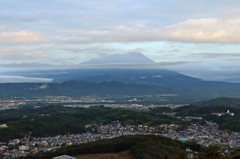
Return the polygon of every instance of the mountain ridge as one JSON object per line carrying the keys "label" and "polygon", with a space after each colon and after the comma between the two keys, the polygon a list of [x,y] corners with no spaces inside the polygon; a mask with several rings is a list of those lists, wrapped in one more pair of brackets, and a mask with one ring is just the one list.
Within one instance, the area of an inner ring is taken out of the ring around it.
{"label": "mountain ridge", "polygon": [[[197,100],[206,100],[223,96],[236,97],[240,97],[240,84],[234,84],[222,82],[206,81],[181,74],[174,71],[155,69],[74,69],[72,70],[64,70],[36,71],[28,72],[22,75],[20,71],[18,75],[33,77],[49,78],[53,79],[53,83],[46,84],[51,87],[51,89],[47,88],[49,92],[44,89],[39,89],[40,87],[44,88],[43,84],[38,84],[36,83],[32,84],[32,91],[39,91],[32,93],[25,93],[31,96],[36,95],[46,96],[47,95],[58,95],[58,93],[63,92],[61,95],[79,96],[90,95],[94,95],[98,94],[107,96],[109,95],[134,95],[134,91],[136,95],[171,94],[178,94],[187,98],[191,97]],[[0,96],[19,96],[22,94],[18,91],[24,88],[24,84],[4,84],[0,85]],[[113,82],[112,88],[108,87],[102,86],[104,81],[117,81],[121,83]],[[132,87],[132,85],[138,85],[141,89]],[[129,86],[129,91],[122,89],[127,86]],[[144,85],[146,90],[142,89]],[[118,89],[121,84],[122,88]],[[73,82],[73,80],[77,81],[79,82]],[[190,100],[192,104],[194,101]],[[37,88],[34,86],[37,85]],[[96,83],[89,83],[94,82]]]}
{"label": "mountain ridge", "polygon": [[70,80],[72,81],[68,81],[60,83],[45,83],[47,84],[41,83],[10,83],[0,84],[0,97],[33,97],[56,96],[72,96],[76,97],[93,95],[98,96],[119,96],[130,95],[132,96],[137,95],[141,95],[156,94],[160,92],[162,92],[157,88],[151,87],[151,86],[131,84],[126,84],[116,81],[106,81],[98,83],[97,83],[82,81]]}

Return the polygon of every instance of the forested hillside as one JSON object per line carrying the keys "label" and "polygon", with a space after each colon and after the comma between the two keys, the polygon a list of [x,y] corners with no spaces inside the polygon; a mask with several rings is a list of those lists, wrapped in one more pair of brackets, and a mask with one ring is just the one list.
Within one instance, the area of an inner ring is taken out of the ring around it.
{"label": "forested hillside", "polygon": [[221,98],[216,98],[206,101],[201,101],[194,103],[194,105],[209,106],[229,106],[240,107],[240,98],[235,98],[223,97],[219,97]]}
{"label": "forested hillside", "polygon": [[173,111],[178,112],[179,112],[179,115],[184,116],[198,116],[209,115],[213,113],[218,113],[227,112],[227,110],[228,110],[233,113],[238,114],[240,114],[240,109],[235,107],[221,106],[183,106],[185,107],[180,107],[173,110]]}
{"label": "forested hillside", "polygon": [[[44,111],[40,110],[41,113],[44,112],[47,114],[54,114],[50,116],[37,116],[33,112],[38,110],[24,110],[30,112],[25,115],[32,115],[25,118],[19,117],[18,116],[18,120],[12,121],[11,120],[12,117],[3,119],[6,120],[9,127],[4,129],[0,129],[0,141],[7,141],[14,138],[20,138],[27,134],[31,131],[32,136],[40,137],[49,136],[59,135],[63,135],[67,133],[82,133],[87,131],[84,127],[85,124],[96,123],[100,123],[107,124],[117,120],[123,122],[123,125],[130,125],[147,124],[150,126],[154,126],[162,124],[169,124],[173,123],[181,125],[185,128],[188,124],[188,123],[173,117],[158,114],[150,112],[143,112],[127,110],[120,109],[104,108],[103,106],[99,108],[82,109],[78,110],[76,109],[77,112],[70,112],[75,109],[66,108],[62,108],[61,106],[50,106]],[[15,113],[21,112],[23,110],[15,110]],[[6,110],[6,114],[2,113],[3,116],[10,113]],[[59,108],[60,111],[56,110]]]}
{"label": "forested hillside", "polygon": [[[219,125],[219,128],[224,130],[231,131],[239,132],[240,130],[240,109],[236,107],[218,106],[187,106],[183,107],[180,107],[171,111],[173,111],[179,112],[178,113],[177,115],[182,116],[199,116],[203,117],[203,119],[215,122]],[[230,112],[236,114],[233,116],[229,116],[231,115],[226,114],[222,116],[212,115],[212,113],[223,113],[227,112],[228,109]]]}
{"label": "forested hillside", "polygon": [[21,119],[23,116],[27,116],[29,117],[33,116],[37,116],[41,114],[45,114],[52,115],[63,113],[71,113],[83,110],[85,108],[73,108],[58,106],[44,106],[46,107],[42,107],[35,109],[32,108],[34,107],[29,107],[26,109],[12,109],[1,111],[0,112],[0,123],[6,123],[10,121],[13,121]]}

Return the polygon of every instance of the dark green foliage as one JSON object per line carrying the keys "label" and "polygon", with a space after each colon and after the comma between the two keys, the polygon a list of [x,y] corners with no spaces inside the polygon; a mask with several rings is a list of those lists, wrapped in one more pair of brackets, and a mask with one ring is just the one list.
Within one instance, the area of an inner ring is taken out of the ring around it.
{"label": "dark green foliage", "polygon": [[205,116],[206,120],[212,120],[212,121],[217,123],[219,124],[219,128],[222,129],[229,131],[233,131],[238,132],[240,131],[240,115],[236,115],[232,116],[228,115],[219,116],[221,117],[214,115],[209,115]]}
{"label": "dark green foliage", "polygon": [[[123,125],[130,125],[147,124],[155,126],[161,124],[172,123],[181,125],[185,128],[188,124],[188,123],[178,119],[168,116],[164,115],[160,115],[150,112],[141,112],[128,110],[107,108],[101,106],[98,108],[82,109],[65,108],[61,106],[50,106],[42,108],[27,110],[18,110],[10,111],[21,117],[23,111],[28,117],[19,119],[11,122],[6,122],[9,127],[4,129],[0,129],[0,141],[7,141],[14,138],[21,138],[30,131],[32,132],[32,136],[40,137],[49,136],[53,136],[61,134],[72,133],[82,133],[87,131],[82,127],[86,124],[95,123],[100,123],[107,124],[117,120],[123,122]],[[48,114],[52,113],[56,115],[46,116],[36,116],[38,110],[42,113]],[[9,111],[1,111],[3,116],[10,116]],[[13,118],[7,118],[9,120]]]}
{"label": "dark green foliage", "polygon": [[157,113],[168,112],[172,112],[175,111],[170,108],[166,107],[156,107],[158,108],[151,109],[151,111]]}
{"label": "dark green foliage", "polygon": [[211,146],[206,147],[203,152],[199,153],[198,158],[201,159],[215,159],[220,157],[220,151],[219,153],[220,147],[216,146],[209,145]]}
{"label": "dark green foliage", "polygon": [[21,118],[25,115],[30,116],[36,116],[40,114],[47,114],[52,115],[62,113],[67,113],[80,111],[84,109],[85,108],[71,108],[59,106],[45,106],[47,107],[43,107],[35,109],[31,108],[25,109],[12,109],[1,111],[0,112],[0,123],[5,123],[11,121],[19,120]]}
{"label": "dark green foliage", "polygon": [[[176,142],[168,138],[168,140],[161,141],[157,140],[159,138],[157,137],[152,140],[145,141],[135,146],[134,146],[130,149],[130,153],[134,156],[139,159],[151,158],[155,159],[153,158],[163,157],[169,154],[170,154],[171,157],[177,157],[181,150],[181,148],[185,148],[184,147],[183,143],[179,142]],[[178,145],[181,144],[181,146]],[[149,153],[146,153],[147,152]],[[149,157],[146,157],[147,156]]]}
{"label": "dark green foliage", "polygon": [[[65,134],[69,131],[74,132],[79,132],[77,131],[86,132],[83,128],[82,124],[77,125],[72,123],[72,119],[66,118],[64,120],[64,115],[56,116],[53,115],[64,113],[71,113],[83,110],[83,108],[78,108],[76,109],[72,108],[68,108],[60,106],[46,106],[48,107],[44,107],[36,109],[22,109],[12,110],[14,109],[8,110],[0,111],[0,124],[7,123],[9,127],[4,129],[0,129],[0,141],[9,141],[9,139],[20,138],[24,137],[30,130],[34,136],[41,136],[56,135],[57,133],[61,134]],[[52,116],[37,116],[40,114],[47,114]],[[28,116],[26,117],[28,118],[23,118],[24,115]]]}
{"label": "dark green foliage", "polygon": [[184,142],[185,147],[190,147],[191,150],[196,151],[202,151],[202,146],[201,146],[195,141],[188,141]]}
{"label": "dark green foliage", "polygon": [[163,159],[170,159],[169,155],[167,154],[166,154]]}
{"label": "dark green foliage", "polygon": [[128,150],[130,150],[130,152],[135,158],[142,159],[157,159],[167,157],[165,156],[172,157],[177,157],[180,153],[185,147],[183,143],[179,141],[164,137],[160,136],[149,135],[145,136],[124,136],[112,139],[101,140],[85,144],[70,146],[63,149],[52,152],[48,152],[44,154],[39,154],[31,156],[23,157],[18,158],[21,159],[51,159],[51,157],[65,154],[73,156],[90,154],[109,153],[116,153]]}
{"label": "dark green foliage", "polygon": [[240,159],[240,149],[238,149],[240,148],[236,149],[232,152],[231,153],[229,156],[223,156],[219,159]]}
{"label": "dark green foliage", "polygon": [[181,151],[179,155],[180,156],[176,158],[178,159],[188,159],[186,151]]}

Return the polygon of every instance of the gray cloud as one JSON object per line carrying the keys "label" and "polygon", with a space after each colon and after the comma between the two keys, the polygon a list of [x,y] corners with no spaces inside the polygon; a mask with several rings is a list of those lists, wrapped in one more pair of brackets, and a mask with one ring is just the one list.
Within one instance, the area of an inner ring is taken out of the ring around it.
{"label": "gray cloud", "polygon": [[13,63],[9,64],[0,64],[0,73],[1,71],[4,75],[8,73],[6,72],[22,71],[37,70],[41,70],[58,69],[67,69],[75,68],[79,67],[75,65],[70,65],[64,64],[66,65],[58,64],[60,65],[55,65],[44,63],[22,63],[20,64]]}
{"label": "gray cloud", "polygon": [[220,81],[229,82],[240,83],[240,72],[239,67],[240,69],[240,63],[232,61],[233,62],[212,62],[198,61],[200,62],[190,63],[192,62],[187,62],[180,65],[170,65],[165,68],[168,69],[176,71],[184,74],[190,76],[198,78],[205,80]]}
{"label": "gray cloud", "polygon": [[193,19],[181,22],[174,25],[169,26],[160,28],[149,28],[146,26],[141,25],[137,25],[133,27],[120,26],[112,30],[105,31],[95,30],[70,30],[62,31],[65,35],[57,40],[60,42],[65,43],[99,43],[122,42],[142,42],[167,41],[173,41],[189,43],[220,43],[224,44],[227,43],[236,44],[240,43],[240,36],[236,36],[240,34],[240,19],[233,19],[213,18],[211,19]]}
{"label": "gray cloud", "polygon": [[[209,12],[203,12],[200,6],[208,8],[212,8],[212,12],[221,12],[217,9],[220,8],[224,11],[232,9],[238,2],[233,0],[228,4],[224,2],[218,2],[214,8],[208,5],[207,1],[197,2],[193,2],[189,0],[185,0],[180,2],[175,0],[167,1],[152,1],[148,2],[140,1],[133,1],[129,2],[124,0],[112,3],[106,0],[101,2],[95,1],[72,1],[68,3],[65,1],[59,1],[59,3],[54,3],[51,1],[17,3],[20,9],[17,8],[10,10],[3,8],[0,12],[0,20],[11,24],[15,24],[14,22],[35,22],[25,28],[32,29],[36,21],[46,21],[50,26],[47,30],[63,30],[55,34],[50,31],[54,37],[54,34],[60,38],[56,39],[52,38],[51,41],[55,41],[61,43],[92,43],[131,42],[145,42],[168,41],[176,41],[190,43],[194,42],[197,43],[240,43],[239,32],[240,34],[240,11],[236,9],[226,13],[216,18],[203,18],[206,17],[217,17],[215,16],[207,16]],[[15,35],[7,35],[12,37],[11,40],[6,40],[5,44],[13,42],[18,42],[24,37],[14,38]],[[159,21],[159,19],[166,21],[163,25],[152,25],[153,21]],[[169,17],[178,17],[175,21],[171,22],[168,21]],[[44,28],[42,32],[46,32],[45,26],[39,27],[35,24],[38,29]],[[164,8],[159,4],[164,4],[171,7]],[[178,11],[185,11],[181,14],[172,14]],[[164,14],[159,9],[159,8],[169,12]],[[36,38],[31,37],[29,41],[36,41]],[[25,29],[21,29],[19,33],[23,34]],[[25,36],[30,36],[29,32],[25,32]],[[3,39],[10,39],[4,36]],[[125,6],[123,11],[121,6]],[[189,15],[189,12],[195,12]],[[27,5],[29,9],[25,9]],[[2,35],[0,36],[0,44]],[[42,37],[45,39],[48,37]]]}
{"label": "gray cloud", "polygon": [[[52,10],[54,11],[48,10],[33,10],[31,11],[0,11],[0,21],[7,22],[7,23],[12,22],[29,22],[44,21],[59,20],[71,18],[77,18],[81,17],[82,20],[89,18],[96,16],[97,18],[97,14],[95,15],[93,15],[93,13],[89,11],[66,11]],[[91,19],[87,19],[89,20]]]}
{"label": "gray cloud", "polygon": [[240,57],[240,53],[193,53],[195,54],[190,54],[190,56],[203,56],[205,58],[212,58],[227,57]]}
{"label": "gray cloud", "polygon": [[18,64],[14,63],[10,64],[0,64],[0,72],[6,72],[2,74],[5,74],[10,71],[29,70],[46,70],[63,69],[88,68],[140,68],[144,69],[159,68],[164,68],[167,66],[180,65],[188,63],[189,62],[183,61],[177,61],[175,62],[169,62],[151,63],[147,63],[129,64],[104,64],[92,65],[94,64],[88,65],[79,64],[75,65],[66,65],[68,64],[62,65],[55,65],[40,63],[26,63]]}

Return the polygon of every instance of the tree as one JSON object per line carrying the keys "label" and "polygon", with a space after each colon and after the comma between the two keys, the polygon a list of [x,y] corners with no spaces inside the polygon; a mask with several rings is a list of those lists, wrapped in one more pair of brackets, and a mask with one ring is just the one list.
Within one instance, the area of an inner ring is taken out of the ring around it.
{"label": "tree", "polygon": [[205,148],[203,152],[199,153],[199,154],[198,158],[201,159],[215,159],[221,156],[220,155],[219,148],[220,150],[219,146],[215,145],[213,146],[212,145],[208,146],[207,148]]}
{"label": "tree", "polygon": [[164,157],[164,159],[170,159],[169,155],[167,153]]}
{"label": "tree", "polygon": [[186,151],[181,151],[178,158],[176,159],[188,159]]}

